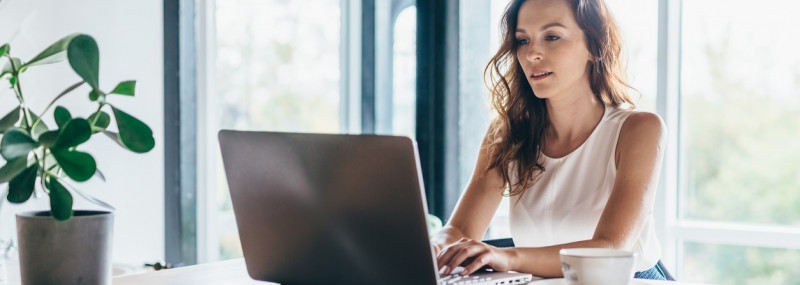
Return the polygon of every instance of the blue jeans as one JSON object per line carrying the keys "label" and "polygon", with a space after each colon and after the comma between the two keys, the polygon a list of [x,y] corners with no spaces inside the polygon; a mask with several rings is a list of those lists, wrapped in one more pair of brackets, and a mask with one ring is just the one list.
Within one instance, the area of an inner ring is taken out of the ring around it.
{"label": "blue jeans", "polygon": [[657,263],[655,266],[647,270],[635,273],[634,278],[642,279],[659,280],[667,280],[665,275],[662,270]]}

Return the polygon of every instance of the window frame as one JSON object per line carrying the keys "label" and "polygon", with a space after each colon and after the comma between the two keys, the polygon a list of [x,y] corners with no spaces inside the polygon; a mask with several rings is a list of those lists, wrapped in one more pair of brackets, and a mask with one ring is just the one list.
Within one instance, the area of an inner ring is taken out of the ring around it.
{"label": "window frame", "polygon": [[168,0],[163,2],[164,42],[164,150],[165,240],[165,261],[176,266],[192,265],[197,263],[197,179],[197,125],[196,121],[197,105],[197,87],[196,28],[195,21],[196,11],[195,0]]}
{"label": "window frame", "polygon": [[428,212],[444,220],[450,216],[460,195],[458,184],[458,165],[459,77],[459,0],[445,0],[443,1],[418,1],[417,6],[417,27],[426,27],[417,29],[417,90],[416,135],[422,172],[427,199]]}

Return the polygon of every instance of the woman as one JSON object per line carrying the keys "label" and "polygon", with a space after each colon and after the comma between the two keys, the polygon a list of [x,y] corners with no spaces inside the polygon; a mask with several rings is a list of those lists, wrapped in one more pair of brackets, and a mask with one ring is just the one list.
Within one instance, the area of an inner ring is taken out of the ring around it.
{"label": "woman", "polygon": [[[561,277],[559,250],[563,248],[588,247],[625,249],[638,253],[635,269],[640,278],[665,279],[657,265],[661,249],[655,236],[652,216],[658,175],[665,145],[665,128],[660,118],[652,113],[631,111],[633,103],[626,93],[627,87],[620,59],[621,45],[618,28],[602,0],[514,0],[507,8],[502,21],[505,31],[502,46],[486,67],[490,74],[493,109],[497,113],[482,144],[474,174],[448,223],[432,240],[438,263],[444,274],[450,274],[456,266],[465,266],[463,274],[469,274],[485,266],[501,271],[525,272],[542,277]],[[516,248],[496,248],[480,242],[504,194],[511,196],[510,227]]]}

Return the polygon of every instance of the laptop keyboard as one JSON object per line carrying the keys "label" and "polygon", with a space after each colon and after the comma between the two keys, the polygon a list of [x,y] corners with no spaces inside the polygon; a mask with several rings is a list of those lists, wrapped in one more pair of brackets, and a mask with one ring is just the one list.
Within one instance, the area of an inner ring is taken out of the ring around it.
{"label": "laptop keyboard", "polygon": [[439,285],[464,284],[471,284],[483,282],[492,280],[493,278],[485,276],[475,275],[469,275],[463,276],[459,274],[453,274],[445,276],[440,278]]}

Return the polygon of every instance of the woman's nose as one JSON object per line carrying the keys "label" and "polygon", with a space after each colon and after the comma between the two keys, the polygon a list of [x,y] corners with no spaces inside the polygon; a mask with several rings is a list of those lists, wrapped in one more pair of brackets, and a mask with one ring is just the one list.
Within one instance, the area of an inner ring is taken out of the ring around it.
{"label": "woman's nose", "polygon": [[540,49],[532,44],[531,44],[528,49],[526,54],[526,58],[530,61],[537,61],[542,60],[542,53]]}

